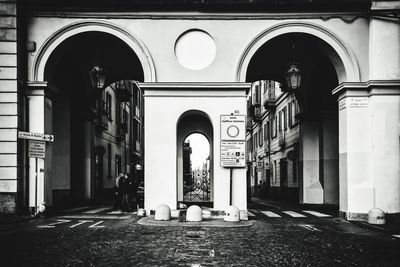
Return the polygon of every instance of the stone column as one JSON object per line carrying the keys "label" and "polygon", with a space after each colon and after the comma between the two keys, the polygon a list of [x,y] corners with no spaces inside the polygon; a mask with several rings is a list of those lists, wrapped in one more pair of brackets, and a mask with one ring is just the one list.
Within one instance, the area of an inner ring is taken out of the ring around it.
{"label": "stone column", "polygon": [[[45,82],[29,82],[27,90],[28,114],[28,127],[27,131],[37,133],[41,133],[52,134],[52,96],[57,90]],[[48,205],[51,205],[52,199],[51,200],[52,180],[52,145],[50,142],[46,142],[46,158],[29,158],[29,207],[32,208],[44,202]],[[36,180],[36,175],[38,176]]]}
{"label": "stone column", "polygon": [[342,216],[350,220],[366,220],[368,211],[373,208],[379,208],[388,213],[400,213],[400,168],[399,164],[400,156],[399,138],[400,134],[400,81],[370,81],[365,83],[345,83],[338,87],[334,92],[339,95],[339,143],[340,211]]}
{"label": "stone column", "polygon": [[323,190],[322,185],[320,181],[320,149],[319,126],[319,122],[316,120],[304,120],[301,125],[300,134],[300,163],[302,175],[303,179],[301,187],[301,203],[314,204],[323,204]]}
{"label": "stone column", "polygon": [[329,204],[338,205],[338,189],[339,185],[338,160],[338,120],[327,117],[324,117],[322,121],[322,148],[320,151],[322,152],[321,159],[322,161],[320,165],[322,169],[320,173],[323,179],[324,195],[324,204]]}
{"label": "stone column", "polygon": [[92,183],[92,178],[94,172],[94,165],[92,161],[93,155],[94,140],[93,140],[92,136],[94,136],[93,125],[92,121],[85,121],[83,130],[84,134],[83,138],[84,138],[83,146],[84,144],[83,155],[83,178],[84,180],[82,184],[83,186],[83,196],[84,200],[88,200],[92,197],[94,190],[91,189],[94,187],[94,183]]}
{"label": "stone column", "polygon": [[366,214],[369,209],[376,207],[390,213],[398,213],[400,209],[400,192],[398,188],[400,187],[399,146],[400,127],[398,122],[400,121],[400,82],[376,82],[370,81],[360,88],[343,88],[339,103],[340,135],[340,194],[340,210],[347,213],[347,219],[366,219]]}
{"label": "stone column", "polygon": [[339,203],[341,216],[350,220],[367,220],[368,211],[373,208],[379,208],[388,213],[400,213],[400,207],[400,123],[400,25],[397,20],[392,20],[390,14],[400,9],[399,1],[372,1],[372,16],[370,22],[369,49],[369,81],[357,83],[343,83],[332,92],[338,96],[339,102],[339,155],[340,199]]}

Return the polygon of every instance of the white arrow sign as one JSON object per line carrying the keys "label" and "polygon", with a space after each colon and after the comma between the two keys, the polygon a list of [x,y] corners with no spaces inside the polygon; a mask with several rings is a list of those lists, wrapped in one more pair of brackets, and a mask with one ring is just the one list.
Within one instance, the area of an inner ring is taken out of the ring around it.
{"label": "white arrow sign", "polygon": [[47,134],[37,133],[28,132],[18,131],[18,138],[24,139],[35,140],[45,141],[49,142],[53,142],[54,140],[54,135]]}

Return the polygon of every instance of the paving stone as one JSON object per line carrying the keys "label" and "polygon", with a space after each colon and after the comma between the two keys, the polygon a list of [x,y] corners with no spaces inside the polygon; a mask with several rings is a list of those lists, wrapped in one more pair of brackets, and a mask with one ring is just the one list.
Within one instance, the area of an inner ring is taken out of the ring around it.
{"label": "paving stone", "polygon": [[195,263],[204,266],[397,266],[400,259],[400,239],[363,229],[343,221],[331,219],[316,219],[308,223],[316,226],[321,232],[311,231],[298,226],[298,219],[274,220],[256,218],[252,226],[240,228],[191,227],[167,227],[140,225],[134,220],[117,220],[108,222],[107,227],[93,230],[82,225],[71,229],[69,225],[46,229],[36,228],[38,224],[49,223],[51,219],[44,219],[26,222],[13,231],[0,232],[1,266],[190,266]]}

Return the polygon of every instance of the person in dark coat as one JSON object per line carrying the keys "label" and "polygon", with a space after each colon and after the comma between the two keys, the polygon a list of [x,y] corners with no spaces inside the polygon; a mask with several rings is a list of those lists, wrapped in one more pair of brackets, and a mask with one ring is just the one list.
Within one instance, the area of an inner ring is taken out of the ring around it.
{"label": "person in dark coat", "polygon": [[117,209],[122,208],[122,194],[121,185],[123,178],[123,174],[121,173],[115,178],[114,189],[113,187],[114,199],[114,209]]}
{"label": "person in dark coat", "polygon": [[124,174],[121,181],[122,200],[122,210],[124,211],[128,211],[130,207],[129,198],[130,193],[131,189],[132,182],[128,174]]}

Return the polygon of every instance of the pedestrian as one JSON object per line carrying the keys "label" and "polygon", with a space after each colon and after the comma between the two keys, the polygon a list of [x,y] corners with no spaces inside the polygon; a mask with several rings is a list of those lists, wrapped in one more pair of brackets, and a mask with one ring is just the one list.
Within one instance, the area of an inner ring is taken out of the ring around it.
{"label": "pedestrian", "polygon": [[123,178],[123,174],[121,173],[115,178],[114,189],[113,187],[114,197],[114,209],[117,209],[122,208],[122,200],[121,183]]}
{"label": "pedestrian", "polygon": [[128,174],[124,174],[122,178],[121,186],[122,196],[122,210],[125,211],[129,211],[130,206],[129,201],[129,196],[130,192],[131,182],[130,178]]}
{"label": "pedestrian", "polygon": [[136,183],[134,177],[133,178],[132,174],[128,174],[129,178],[129,200],[130,208],[132,209],[134,205],[133,204],[134,198],[136,201]]}

